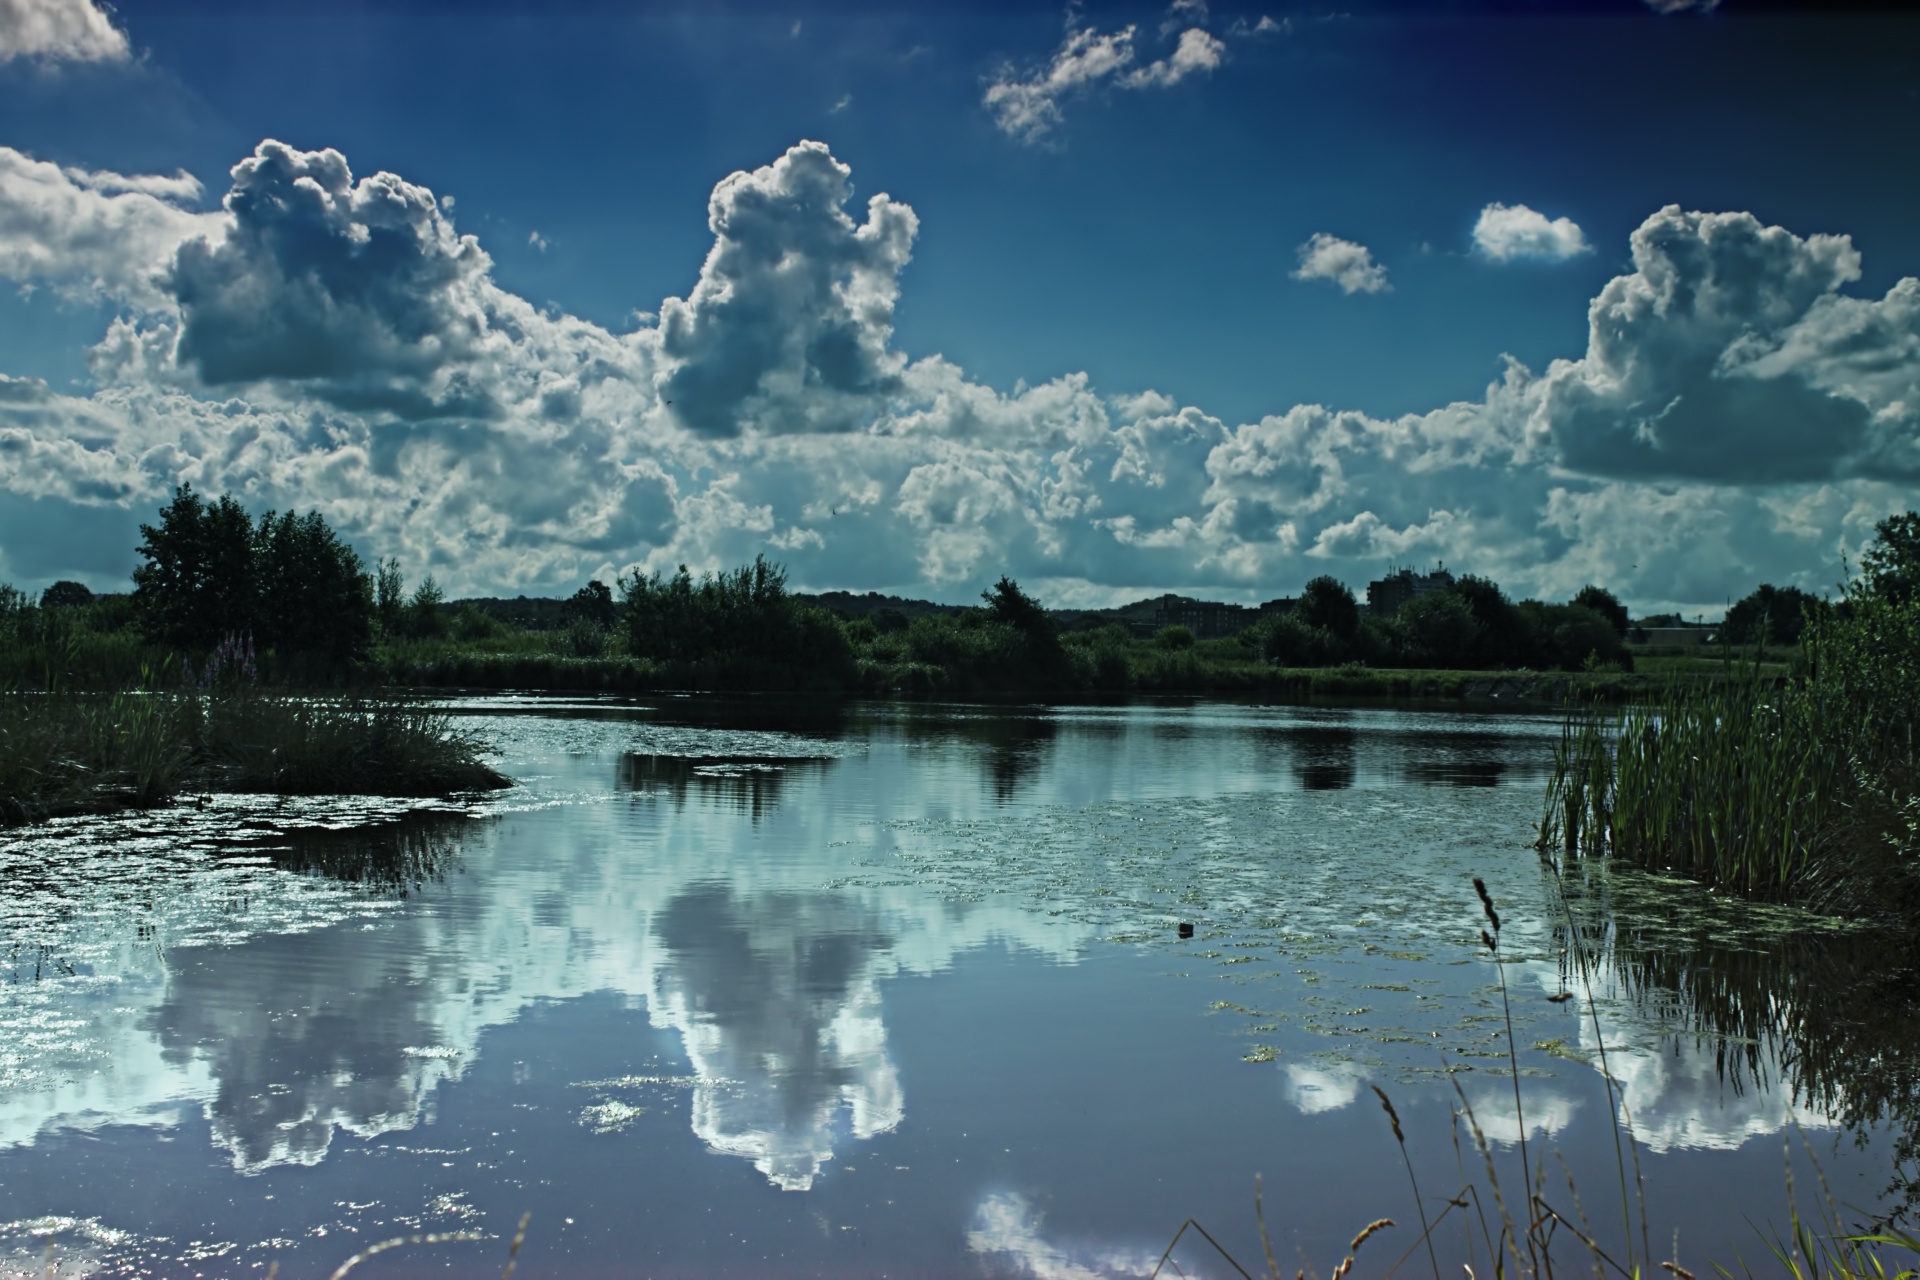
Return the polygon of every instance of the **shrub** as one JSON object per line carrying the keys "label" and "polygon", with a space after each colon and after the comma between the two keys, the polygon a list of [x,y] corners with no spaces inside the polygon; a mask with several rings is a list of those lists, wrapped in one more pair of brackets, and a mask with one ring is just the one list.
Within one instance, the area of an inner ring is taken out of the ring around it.
{"label": "shrub", "polygon": [[1192,649],[1196,638],[1190,628],[1179,624],[1162,628],[1155,634],[1154,643],[1159,648],[1169,650],[1179,650]]}
{"label": "shrub", "polygon": [[1826,602],[1796,587],[1777,588],[1768,583],[1762,585],[1728,610],[1720,631],[1721,638],[1729,643],[1794,645],[1800,642],[1809,616],[1817,616],[1827,610]]}

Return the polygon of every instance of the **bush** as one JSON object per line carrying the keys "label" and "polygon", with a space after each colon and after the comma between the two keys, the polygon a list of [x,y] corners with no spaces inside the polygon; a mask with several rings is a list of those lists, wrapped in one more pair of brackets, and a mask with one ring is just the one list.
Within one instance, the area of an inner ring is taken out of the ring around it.
{"label": "bush", "polygon": [[811,682],[842,687],[856,678],[852,649],[835,617],[787,595],[785,569],[761,557],[734,571],[705,575],[696,583],[684,565],[672,579],[634,574],[621,581],[628,646],[633,656],[707,673],[693,677],[698,681],[790,687]]}
{"label": "bush", "polygon": [[54,583],[44,590],[39,604],[42,609],[87,607],[92,604],[95,597],[90,589],[78,582],[63,580]]}
{"label": "bush", "polygon": [[1417,597],[1402,607],[1396,619],[1409,664],[1457,668],[1472,665],[1477,655],[1484,628],[1465,597],[1449,589]]}
{"label": "bush", "polygon": [[1268,660],[1283,666],[1302,667],[1330,666],[1348,660],[1350,647],[1341,637],[1325,627],[1310,625],[1298,611],[1275,620],[1267,632],[1264,653]]}
{"label": "bush", "polygon": [[[1828,607],[1825,601],[1795,587],[1776,588],[1770,584],[1764,584],[1729,609],[1720,630],[1720,639],[1733,644],[1760,644],[1795,645],[1800,642],[1809,617],[1821,616]],[[1895,593],[1904,589],[1896,576],[1888,582]]]}
{"label": "bush", "polygon": [[1167,650],[1181,650],[1192,649],[1196,638],[1190,628],[1179,624],[1162,628],[1155,634],[1154,641],[1156,647]]}

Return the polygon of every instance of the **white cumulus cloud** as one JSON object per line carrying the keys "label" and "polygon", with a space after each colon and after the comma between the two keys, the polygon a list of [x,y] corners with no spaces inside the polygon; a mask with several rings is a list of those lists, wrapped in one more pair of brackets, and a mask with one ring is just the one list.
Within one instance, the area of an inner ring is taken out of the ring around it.
{"label": "white cumulus cloud", "polygon": [[[1106,82],[1131,90],[1171,87],[1193,75],[1214,70],[1225,60],[1226,44],[1197,25],[1181,31],[1172,54],[1135,68],[1135,26],[1129,25],[1106,35],[1091,27],[1071,29],[1045,67],[1023,75],[1010,64],[1002,67],[989,81],[982,100],[1003,132],[1023,142],[1034,143],[1045,140],[1062,121],[1061,101]],[[1184,18],[1205,18],[1206,6],[1175,1],[1165,30],[1169,33]]]}
{"label": "white cumulus cloud", "polygon": [[1493,202],[1482,209],[1472,232],[1476,250],[1493,261],[1502,262],[1525,258],[1560,261],[1592,251],[1580,227],[1566,216],[1551,219],[1523,204],[1510,206]]}
{"label": "white cumulus cloud", "polygon": [[1169,57],[1156,60],[1123,76],[1120,83],[1129,88],[1162,87],[1174,85],[1193,74],[1216,69],[1224,60],[1226,49],[1225,43],[1197,26],[1181,32],[1175,50]]}
{"label": "white cumulus cloud", "polygon": [[819,142],[801,142],[770,166],[731,175],[717,186],[709,203],[709,227],[716,239],[689,299],[668,298],[660,308],[661,349],[672,365],[660,376],[660,390],[679,420],[705,435],[733,435],[750,426],[779,431],[837,429],[869,417],[897,386],[904,359],[888,350],[899,274],[909,260],[918,222],[911,208],[878,194],[868,202],[866,222],[857,225],[842,207],[851,196],[850,171]]}
{"label": "white cumulus cloud", "polygon": [[168,295],[160,277],[178,244],[215,226],[218,216],[191,212],[178,206],[199,196],[201,187],[190,175],[134,177],[58,166],[0,146],[0,276],[49,286],[73,298],[111,298],[146,310],[168,304]]}
{"label": "white cumulus cloud", "polygon": [[0,0],[0,63],[23,57],[57,61],[121,61],[131,56],[127,35],[114,26],[108,14],[91,0]]}
{"label": "white cumulus cloud", "polygon": [[1382,292],[1391,290],[1385,266],[1374,261],[1370,250],[1365,246],[1321,231],[1297,248],[1298,266],[1292,274],[1294,278],[1304,280],[1327,279],[1337,284],[1345,294]]}
{"label": "white cumulus cloud", "polygon": [[[721,568],[769,552],[803,585],[970,595],[1002,572],[1083,604],[1171,589],[1250,600],[1288,593],[1323,571],[1360,585],[1390,560],[1434,559],[1552,599],[1599,580],[1642,607],[1710,608],[1762,579],[1822,590],[1883,515],[1912,506],[1920,449],[1920,280],[1904,279],[1878,298],[1853,296],[1860,258],[1845,236],[1796,234],[1743,214],[1657,210],[1631,236],[1632,266],[1592,300],[1587,347],[1536,371],[1510,360],[1479,396],[1392,418],[1308,403],[1232,423],[1146,387],[1098,388],[1081,372],[996,390],[943,358],[894,349],[893,314],[919,223],[910,208],[881,194],[854,205],[850,171],[817,142],[720,180],[708,205],[713,244],[694,287],[624,333],[538,308],[498,286],[482,245],[453,225],[450,204],[396,174],[355,177],[342,155],[264,143],[238,165],[220,209],[199,213],[191,179],[80,173],[0,152],[0,277],[117,301],[122,309],[91,353],[94,388],[79,394],[0,368],[0,541],[31,511],[35,528],[146,518],[177,482],[234,493],[255,509],[320,508],[369,555],[393,555],[460,594],[563,590],[628,569]],[[1356,292],[1385,287],[1384,273],[1363,247],[1326,237],[1301,266]],[[130,568],[132,537],[123,550],[36,552],[34,573],[116,584]]]}

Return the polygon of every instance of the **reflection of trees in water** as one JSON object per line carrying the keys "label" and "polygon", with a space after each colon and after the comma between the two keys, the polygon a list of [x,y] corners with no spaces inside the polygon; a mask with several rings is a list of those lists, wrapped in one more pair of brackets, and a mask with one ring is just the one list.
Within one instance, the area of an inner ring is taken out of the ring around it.
{"label": "reflection of trees in water", "polygon": [[747,815],[757,822],[777,807],[786,778],[796,770],[825,769],[833,760],[819,757],[716,756],[682,756],[629,753],[618,759],[615,784],[621,790],[665,793],[680,807],[694,794]]}
{"label": "reflection of trees in water", "polygon": [[1809,927],[1807,918],[1715,900],[1703,891],[1625,869],[1582,866],[1562,876],[1580,944],[1614,973],[1633,1001],[1655,1020],[1712,1041],[1718,1075],[1732,1089],[1781,1087],[1795,1103],[1831,1116],[1859,1139],[1883,1122],[1894,1135],[1895,1169],[1887,1191],[1888,1221],[1910,1221],[1920,1214],[1920,966],[1920,941],[1890,938],[1886,933]]}
{"label": "reflection of trees in water", "polygon": [[[1009,707],[999,711],[970,706],[957,716],[950,705],[908,706],[900,720],[901,727],[916,741],[963,744],[979,751],[985,774],[997,802],[1008,803],[1038,775],[1055,748],[1060,726],[1052,715],[1030,706]],[[1103,732],[1099,726],[1076,725],[1076,733],[1096,736]]]}
{"label": "reflection of trees in water", "polygon": [[1289,731],[1294,743],[1293,768],[1303,788],[1309,790],[1339,790],[1353,787],[1357,779],[1357,753],[1360,735],[1356,729],[1347,724],[1308,725]]}
{"label": "reflection of trees in water", "polygon": [[396,821],[343,830],[320,828],[295,828],[278,831],[274,845],[266,850],[281,868],[305,874],[315,874],[407,895],[432,882],[442,881],[457,865],[462,845],[484,821],[460,812],[428,811],[410,812]]}
{"label": "reflection of trees in water", "polygon": [[779,732],[826,739],[839,739],[847,733],[857,718],[857,708],[838,698],[774,697],[732,697],[705,695],[693,697],[663,699],[653,705],[652,723],[698,729]]}
{"label": "reflection of trees in water", "polygon": [[1036,778],[1055,744],[1059,726],[1051,718],[1024,716],[991,719],[980,723],[987,731],[978,736],[986,747],[985,765],[996,801],[1006,803],[1014,799],[1022,787]]}

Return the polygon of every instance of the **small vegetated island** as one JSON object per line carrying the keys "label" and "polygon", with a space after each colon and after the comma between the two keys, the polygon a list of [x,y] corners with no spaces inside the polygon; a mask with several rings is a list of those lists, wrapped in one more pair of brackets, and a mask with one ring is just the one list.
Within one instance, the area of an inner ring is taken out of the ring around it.
{"label": "small vegetated island", "polygon": [[435,796],[506,787],[510,782],[485,762],[483,745],[419,700],[372,688],[358,678],[373,651],[375,591],[358,555],[316,514],[268,513],[255,522],[231,496],[209,503],[183,485],[156,525],[144,526],[132,594],[97,597],[77,583],[57,583],[35,605],[10,586],[0,592],[0,824],[166,803],[187,792]]}

